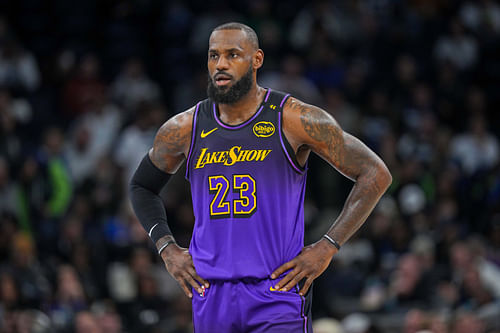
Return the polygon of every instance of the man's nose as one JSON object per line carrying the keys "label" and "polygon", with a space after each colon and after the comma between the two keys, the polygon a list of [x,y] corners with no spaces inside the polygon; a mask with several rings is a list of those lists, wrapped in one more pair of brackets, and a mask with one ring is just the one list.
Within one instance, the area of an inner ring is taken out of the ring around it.
{"label": "man's nose", "polygon": [[229,64],[226,58],[227,57],[222,56],[220,57],[219,57],[216,65],[216,69],[220,71],[221,70],[228,69],[228,64]]}

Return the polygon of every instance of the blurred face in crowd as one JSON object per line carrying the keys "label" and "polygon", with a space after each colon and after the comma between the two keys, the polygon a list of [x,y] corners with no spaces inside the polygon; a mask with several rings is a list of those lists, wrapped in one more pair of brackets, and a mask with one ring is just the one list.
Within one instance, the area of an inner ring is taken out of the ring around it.
{"label": "blurred face in crowd", "polygon": [[233,29],[235,30],[217,30],[212,33],[209,41],[208,62],[208,75],[209,73],[207,93],[209,97],[218,103],[227,104],[234,104],[247,94],[255,83],[256,69],[262,65],[263,56],[263,52],[259,49],[249,39],[245,31]]}
{"label": "blurred face in crowd", "polygon": [[460,271],[465,271],[471,268],[473,264],[473,257],[468,247],[461,243],[457,243],[452,246],[450,251],[451,261],[453,268]]}
{"label": "blurred face in crowd", "polygon": [[97,322],[94,316],[89,312],[83,311],[85,312],[82,312],[78,313],[75,319],[75,332],[78,333],[101,333],[102,331]]}
{"label": "blurred face in crowd", "polygon": [[452,331],[455,333],[470,333],[472,332],[477,333],[481,333],[485,332],[485,326],[483,322],[478,318],[474,315],[470,313],[466,313],[459,315],[455,321],[454,326]]}

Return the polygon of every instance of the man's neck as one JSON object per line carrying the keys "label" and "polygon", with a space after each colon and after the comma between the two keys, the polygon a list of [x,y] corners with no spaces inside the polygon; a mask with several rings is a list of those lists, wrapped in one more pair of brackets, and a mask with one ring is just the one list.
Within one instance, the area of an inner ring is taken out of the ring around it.
{"label": "man's neck", "polygon": [[264,98],[266,90],[258,85],[254,85],[247,94],[235,103],[231,104],[218,104],[219,114],[220,119],[225,123],[232,125],[237,125],[249,119],[257,110],[257,108],[261,103]]}

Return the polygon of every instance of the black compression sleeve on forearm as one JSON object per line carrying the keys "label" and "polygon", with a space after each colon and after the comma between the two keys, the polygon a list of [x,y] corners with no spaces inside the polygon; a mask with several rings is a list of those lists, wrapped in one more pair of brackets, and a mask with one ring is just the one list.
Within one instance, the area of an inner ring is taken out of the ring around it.
{"label": "black compression sleeve on forearm", "polygon": [[168,181],[171,175],[160,170],[153,164],[148,154],[146,154],[133,176],[130,182],[129,187],[130,197],[134,211],[140,222],[155,244],[157,240],[166,235],[173,235],[167,223],[167,217],[163,202],[159,194],[161,190]]}

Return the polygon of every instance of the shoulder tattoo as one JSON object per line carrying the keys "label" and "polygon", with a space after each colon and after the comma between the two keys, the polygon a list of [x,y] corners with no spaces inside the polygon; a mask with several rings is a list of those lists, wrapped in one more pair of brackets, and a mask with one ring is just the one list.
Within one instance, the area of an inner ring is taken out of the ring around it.
{"label": "shoulder tattoo", "polygon": [[327,154],[328,159],[332,161],[338,161],[341,157],[340,150],[343,145],[343,131],[333,117],[323,110],[315,106],[311,105],[292,99],[289,105],[289,107],[299,113],[302,127],[306,134],[310,137],[312,142],[309,146],[316,151],[320,150]]}
{"label": "shoulder tattoo", "polygon": [[191,137],[191,128],[193,112],[187,111],[173,117],[160,127],[154,140],[153,151],[153,159],[156,165],[161,169],[165,171],[171,170],[175,166],[170,164],[177,164],[178,159],[183,158],[189,148]]}

